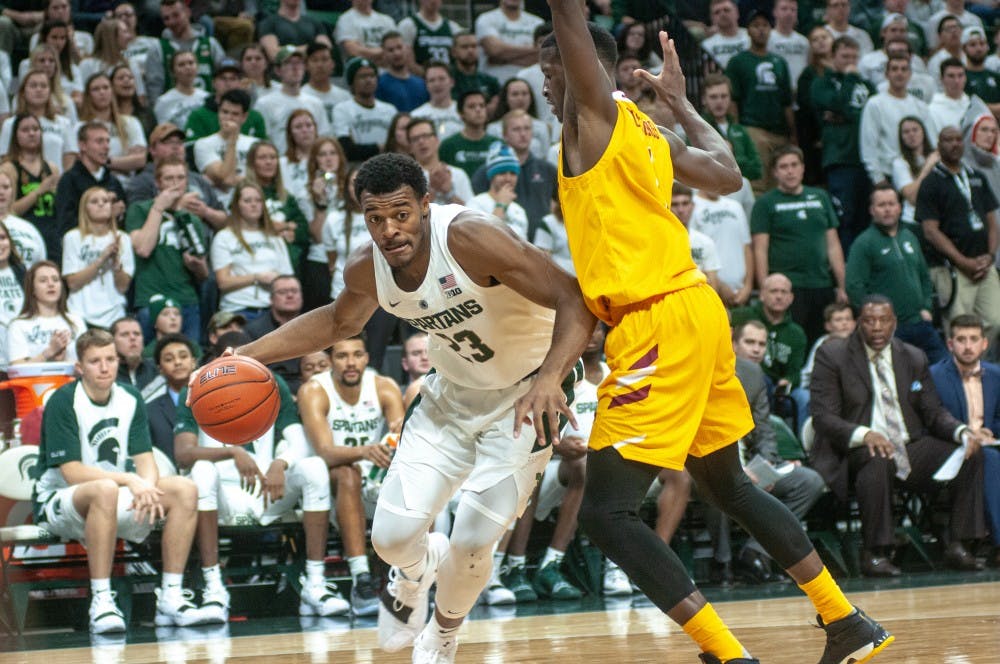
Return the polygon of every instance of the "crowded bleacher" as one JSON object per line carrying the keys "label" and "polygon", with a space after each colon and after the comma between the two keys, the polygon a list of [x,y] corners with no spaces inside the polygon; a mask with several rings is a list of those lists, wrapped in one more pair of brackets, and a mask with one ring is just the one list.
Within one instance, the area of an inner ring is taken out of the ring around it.
{"label": "crowded bleacher", "polygon": [[[188,377],[201,365],[339,297],[349,255],[371,240],[352,182],[362,161],[383,152],[408,153],[425,169],[432,204],[461,204],[491,216],[574,272],[557,191],[560,126],[547,103],[537,49],[549,31],[545,0],[306,0],[121,2],[4,0],[0,26],[0,381],[74,374],[86,354],[114,342],[120,388],[147,414],[111,458],[157,450],[169,469],[197,485],[197,509],[156,515],[181,539],[164,539],[157,616],[178,625],[227,620],[230,601],[218,526],[270,525],[291,515],[304,529],[300,612],[305,615],[373,614],[382,582],[366,529],[405,414],[428,370],[427,346],[440,342],[380,308],[358,338],[273,366],[283,402],[276,429],[250,447],[226,446],[201,432],[184,400]],[[683,51],[690,100],[731,144],[744,187],[728,196],[675,183],[670,207],[690,233],[692,256],[730,312],[738,371],[757,427],[740,445],[747,474],[790,508],[810,532],[834,533],[839,573],[891,578],[921,568],[904,549],[915,545],[934,563],[971,573],[1000,563],[1000,399],[1000,293],[1000,12],[993,3],[956,0],[588,0],[590,17],[618,37],[617,88],[658,123],[684,137],[684,131],[635,71],[662,67],[658,30],[668,29]],[[597,407],[596,387],[607,375],[600,327],[583,357],[584,373],[573,405],[579,428],[569,427],[526,513],[501,542],[482,602],[496,604],[635,593],[625,572],[606,560],[597,580],[582,578],[576,519],[585,476],[588,423]],[[698,488],[683,471],[663,471],[648,499],[658,536],[691,554],[699,541],[708,562],[691,573],[721,586],[788,582],[761,546],[700,501]],[[0,392],[1,449],[34,444],[46,436],[101,437],[72,421],[74,404],[60,397],[36,419],[11,388]],[[37,462],[36,519],[57,521],[50,501],[64,482],[52,453]],[[92,589],[91,628],[114,632],[120,619],[103,578]],[[179,594],[183,569],[198,569],[200,600]],[[338,586],[328,578],[333,551],[348,571]],[[78,461],[108,463],[104,447]],[[118,535],[140,542],[150,529]],[[451,519],[443,512],[435,527],[447,532]]]}

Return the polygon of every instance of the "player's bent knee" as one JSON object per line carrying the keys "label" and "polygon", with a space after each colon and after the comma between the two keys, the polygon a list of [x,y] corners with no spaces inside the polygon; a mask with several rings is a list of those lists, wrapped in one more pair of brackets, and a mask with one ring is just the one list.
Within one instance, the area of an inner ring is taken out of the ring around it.
{"label": "player's bent knee", "polygon": [[295,463],[308,485],[316,487],[321,487],[325,486],[329,492],[330,480],[328,470],[324,461],[318,457],[308,457]]}
{"label": "player's bent knee", "polygon": [[339,496],[343,492],[347,492],[360,494],[362,484],[360,472],[356,466],[350,464],[335,467],[330,470],[330,477],[331,483],[336,485],[336,490]]}
{"label": "player's bent knee", "polygon": [[218,484],[220,476],[215,463],[205,460],[198,460],[192,465],[190,473],[190,479],[197,485],[199,494],[204,493],[205,490]]}

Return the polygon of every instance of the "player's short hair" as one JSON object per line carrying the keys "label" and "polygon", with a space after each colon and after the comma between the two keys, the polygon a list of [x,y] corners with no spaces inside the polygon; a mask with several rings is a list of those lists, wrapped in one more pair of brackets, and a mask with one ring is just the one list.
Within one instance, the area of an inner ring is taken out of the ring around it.
{"label": "player's short hair", "polygon": [[899,192],[890,184],[886,182],[881,182],[873,187],[870,196],[870,203],[874,203],[875,197],[877,193],[888,191],[892,193],[896,196],[897,201],[899,201]]}
{"label": "player's short hair", "polygon": [[394,192],[404,186],[409,186],[420,200],[427,194],[427,180],[421,167],[411,156],[398,153],[385,153],[369,158],[358,171],[355,182],[355,195],[360,202],[363,193],[378,195]]}
{"label": "player's short hair", "polygon": [[[594,23],[588,21],[587,24],[588,31],[595,46],[599,60],[605,68],[614,67],[618,59],[618,50],[617,43],[614,37],[610,32]],[[554,33],[550,33],[542,42],[540,48],[543,49],[555,49],[558,53],[558,47]]]}
{"label": "player's short hair", "polygon": [[733,329],[732,339],[734,343],[738,343],[743,338],[745,330],[748,328],[755,328],[767,333],[767,327],[760,321],[755,319],[751,319],[737,325]]}
{"label": "player's short hair", "polygon": [[825,306],[823,310],[824,321],[828,323],[832,320],[833,316],[838,313],[845,310],[852,310],[851,305],[847,303],[833,302]]}
{"label": "player's short hair", "polygon": [[672,198],[679,196],[684,196],[693,197],[693,190],[689,187],[678,181],[674,181],[672,188]]}
{"label": "player's short hair", "polygon": [[331,52],[332,56],[332,50],[330,46],[324,42],[315,41],[308,43],[306,50],[306,59],[317,53],[324,51]]}
{"label": "player's short hair", "polygon": [[220,97],[220,107],[222,102],[226,102],[240,106],[245,114],[248,112],[252,104],[252,99],[250,95],[246,90],[240,89],[234,89],[226,92]]}
{"label": "player's short hair", "polygon": [[950,331],[949,336],[954,338],[956,330],[960,328],[965,329],[975,328],[979,330],[980,334],[984,334],[985,330],[985,326],[983,320],[978,316],[974,314],[961,314],[952,318],[949,322]]}
{"label": "player's short hair", "polygon": [[105,330],[97,328],[91,328],[84,332],[77,340],[75,345],[76,347],[77,358],[82,361],[85,352],[91,348],[102,348],[110,345],[114,346],[114,338],[111,333]]}
{"label": "player's short hair", "polygon": [[196,349],[193,341],[183,334],[179,333],[169,333],[158,339],[155,345],[153,353],[155,365],[159,366],[162,353],[166,346],[175,343],[180,343],[186,345],[193,358],[196,354]]}
{"label": "player's short hair", "polygon": [[888,296],[878,293],[874,293],[865,296],[862,300],[858,309],[860,313],[866,306],[881,306],[888,305],[893,311],[895,313],[893,302]]}

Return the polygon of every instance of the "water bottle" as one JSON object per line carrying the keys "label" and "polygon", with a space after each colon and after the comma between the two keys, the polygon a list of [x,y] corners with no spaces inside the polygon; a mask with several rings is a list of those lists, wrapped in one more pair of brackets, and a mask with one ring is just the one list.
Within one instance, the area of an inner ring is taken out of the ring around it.
{"label": "water bottle", "polygon": [[324,172],[322,176],[325,182],[325,192],[326,200],[325,202],[327,206],[332,206],[337,197],[337,192],[336,173],[330,172]]}
{"label": "water bottle", "polygon": [[175,222],[178,226],[178,230],[182,251],[187,251],[195,256],[206,256],[207,250],[200,234],[190,219],[183,215],[179,215],[175,217]]}
{"label": "water bottle", "polygon": [[[368,478],[369,482],[380,485],[387,474],[388,468],[381,468],[374,464],[368,474]],[[393,457],[398,444],[398,437],[394,434],[387,434],[380,443],[388,445],[391,449]]]}

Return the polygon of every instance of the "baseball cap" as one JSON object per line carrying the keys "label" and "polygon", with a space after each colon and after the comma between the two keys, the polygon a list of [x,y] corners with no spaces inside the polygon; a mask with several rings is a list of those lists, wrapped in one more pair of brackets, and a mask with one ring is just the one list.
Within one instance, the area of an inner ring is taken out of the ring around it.
{"label": "baseball cap", "polygon": [[884,17],[881,24],[881,29],[884,29],[893,23],[897,22],[901,22],[905,25],[908,25],[908,19],[902,14],[895,12],[890,12]]}
{"label": "baseball cap", "polygon": [[291,57],[297,56],[305,60],[304,54],[291,45],[286,45],[279,50],[275,57],[275,61],[276,65],[280,66]]}
{"label": "baseball cap", "polygon": [[225,72],[234,72],[238,74],[242,73],[240,65],[235,59],[227,57],[221,60],[214,70],[214,76]]}
{"label": "baseball cap", "polygon": [[759,8],[754,8],[747,13],[745,25],[749,25],[756,17],[763,17],[773,28],[774,24],[774,19],[770,12]]}
{"label": "baseball cap", "polygon": [[183,140],[185,136],[184,132],[174,124],[168,122],[157,125],[150,134],[149,139],[149,143],[151,146],[164,140],[175,134]]}
{"label": "baseball cap", "polygon": [[978,26],[969,26],[964,28],[961,37],[961,45],[963,46],[976,37],[986,40],[986,35],[983,29]]}
{"label": "baseball cap", "polygon": [[225,311],[219,311],[214,314],[209,321],[208,326],[208,331],[211,332],[235,322],[242,326],[246,324],[246,319],[242,314]]}

